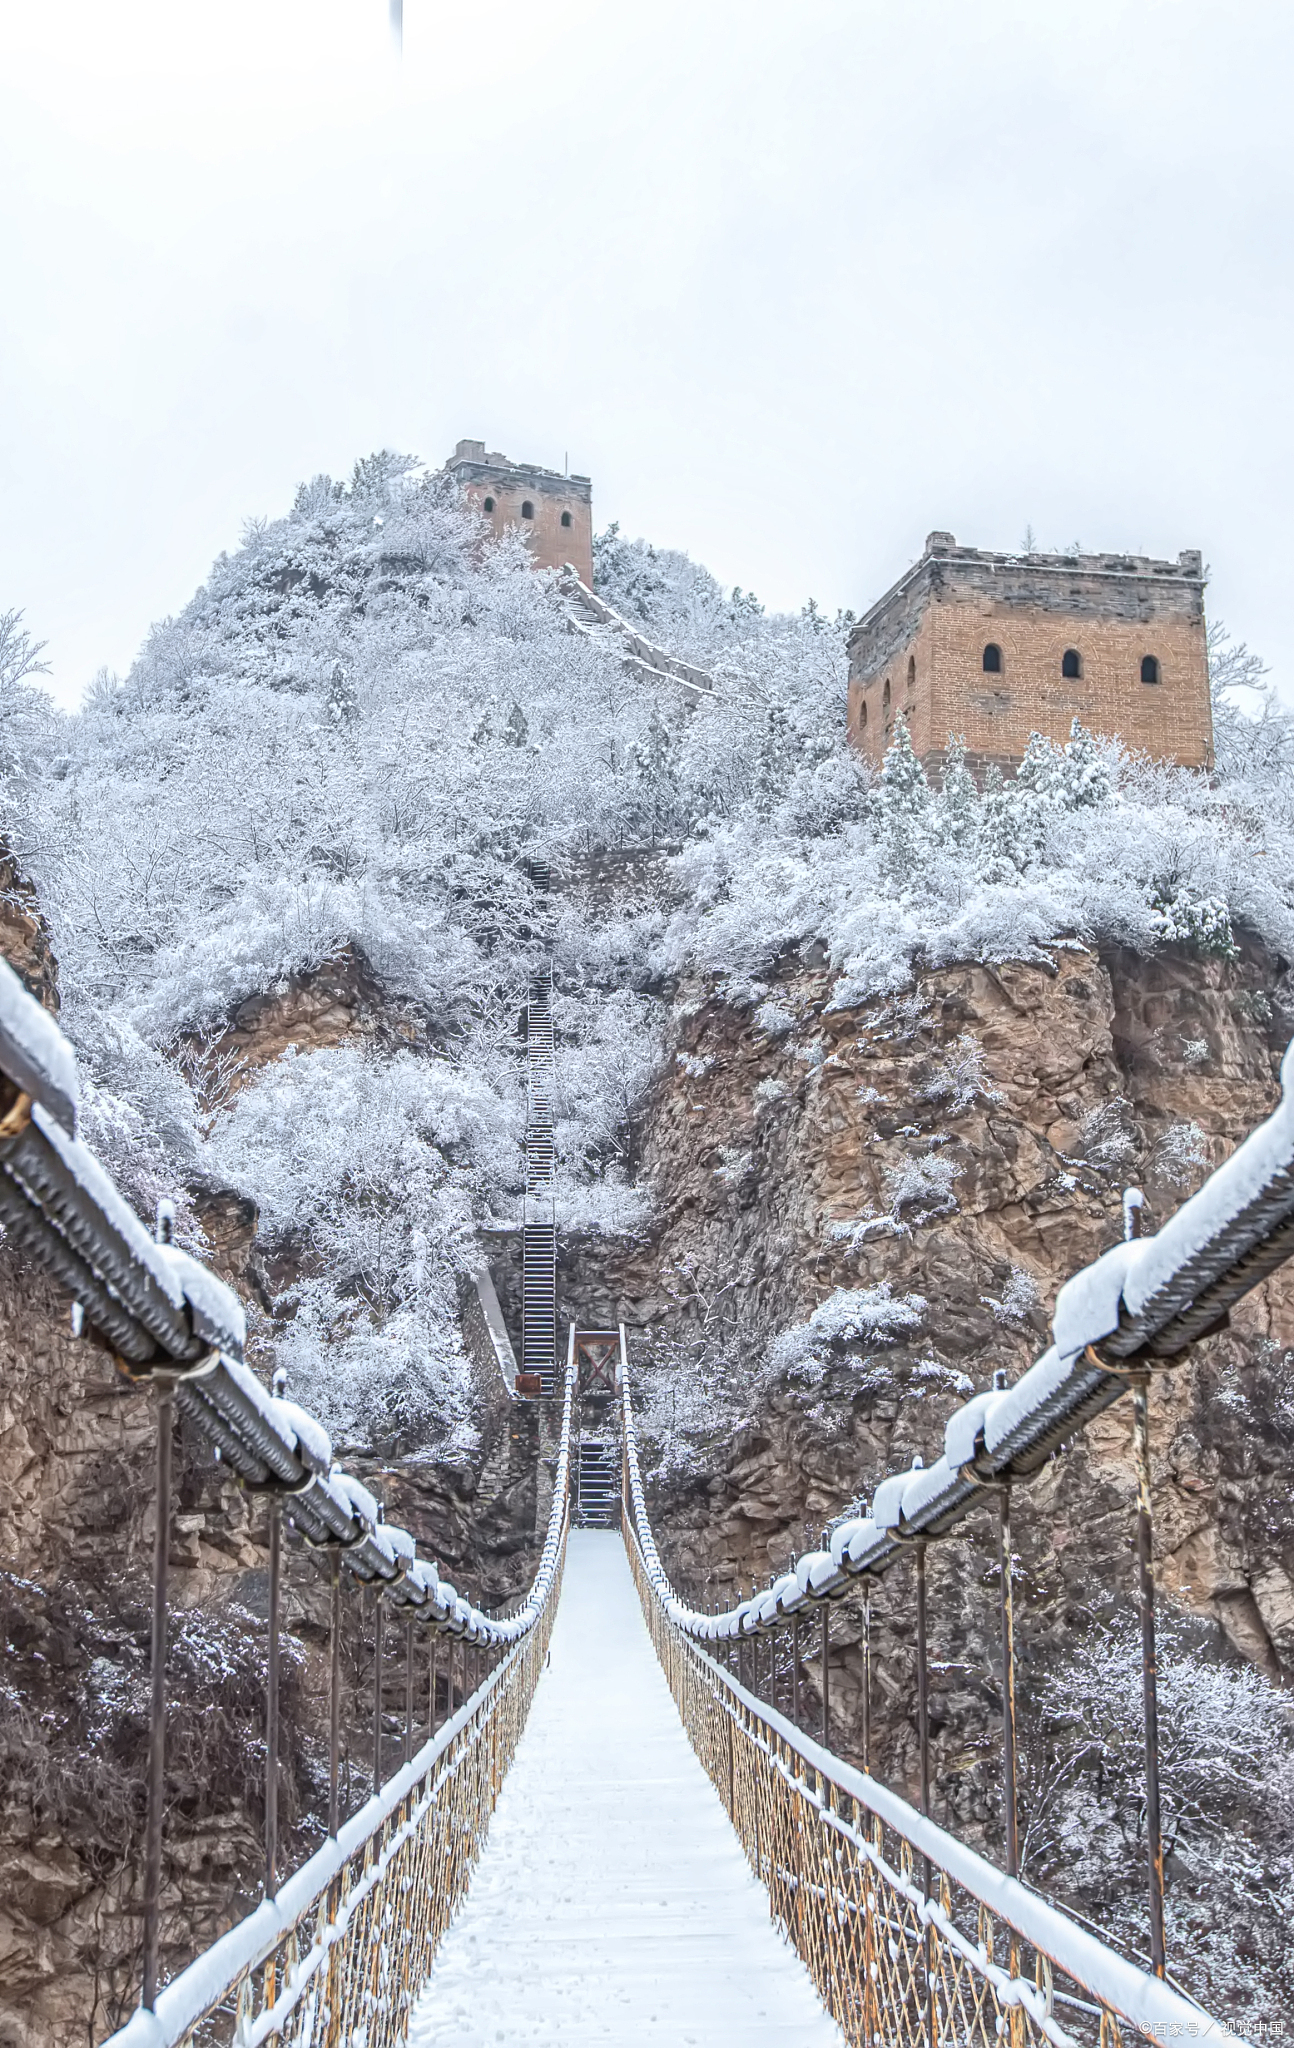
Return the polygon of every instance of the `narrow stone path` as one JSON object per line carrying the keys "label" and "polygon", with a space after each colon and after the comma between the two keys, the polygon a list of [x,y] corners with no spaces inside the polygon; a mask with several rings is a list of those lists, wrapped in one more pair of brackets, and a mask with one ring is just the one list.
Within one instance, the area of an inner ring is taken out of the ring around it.
{"label": "narrow stone path", "polygon": [[576,1530],[571,1537],[551,1653],[467,1899],[440,1950],[431,1980],[411,2019],[410,2048],[497,2048],[497,2044],[536,2044],[542,2048],[843,2048],[843,2037],[821,2006],[807,1972],[769,1920],[767,1894],[751,1873],[712,1785],[691,1750],[649,1639],[619,1534]]}

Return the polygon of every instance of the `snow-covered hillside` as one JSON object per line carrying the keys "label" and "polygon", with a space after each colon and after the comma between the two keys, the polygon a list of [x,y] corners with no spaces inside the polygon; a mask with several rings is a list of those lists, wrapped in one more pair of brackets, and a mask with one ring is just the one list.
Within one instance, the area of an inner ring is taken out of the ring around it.
{"label": "snow-covered hillside", "polygon": [[[645,1197],[631,1186],[634,1111],[666,1045],[670,978],[686,968],[713,971],[732,998],[761,1003],[777,956],[820,939],[839,971],[841,1000],[903,986],[916,963],[1035,956],[1070,934],[1151,948],[1169,938],[1224,951],[1239,920],[1294,955],[1294,737],[1270,702],[1257,721],[1222,707],[1217,780],[1152,766],[1079,732],[1064,751],[1038,744],[1017,784],[977,792],[953,745],[940,793],[930,791],[902,736],[878,784],[843,742],[843,621],[772,616],[683,557],[605,533],[596,546],[597,587],[624,615],[714,677],[710,696],[627,669],[613,648],[573,631],[554,576],[534,573],[519,538],[496,540],[411,460],[383,453],[359,463],[347,484],[316,477],[283,520],[253,524],[180,616],[154,627],[127,678],[99,676],[79,714],[60,716],[22,673],[32,653],[12,619],[4,643],[5,828],[39,891],[61,969],[65,1019],[95,1080],[86,1134],[144,1206],[187,1174],[212,1170],[257,1198],[267,1239],[293,1247],[297,1278],[266,1338],[281,1349],[305,1398],[361,1432],[397,1407],[449,1430],[464,1411],[454,1286],[483,1220],[516,1212],[521,1083],[513,1031],[530,967],[547,940],[527,861],[551,859],[560,877],[552,924],[559,987],[561,1208],[565,1220],[616,1230],[642,1221]],[[221,1039],[237,1005],[350,952],[376,974],[414,1049],[351,1045],[291,1053],[249,1076]],[[1257,665],[1232,650],[1221,681],[1253,686]]]}

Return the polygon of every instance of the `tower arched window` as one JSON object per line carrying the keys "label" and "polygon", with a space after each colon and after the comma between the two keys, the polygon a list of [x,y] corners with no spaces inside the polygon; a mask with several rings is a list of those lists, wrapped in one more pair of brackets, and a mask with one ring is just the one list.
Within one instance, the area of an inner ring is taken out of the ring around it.
{"label": "tower arched window", "polygon": [[572,525],[572,517],[569,511],[562,511],[560,523],[563,528],[570,528]]}
{"label": "tower arched window", "polygon": [[886,678],[883,688],[882,697],[882,707],[883,713],[888,713],[891,705],[891,686],[889,678]]}
{"label": "tower arched window", "polygon": [[491,496],[486,496],[483,501],[483,509],[488,514],[493,513],[495,509],[495,499]]}
{"label": "tower arched window", "polygon": [[984,673],[997,674],[1003,673],[1003,660],[1001,647],[995,643],[988,643],[983,649],[982,666]]}
{"label": "tower arched window", "polygon": [[526,520],[533,520],[534,516],[534,506],[532,501],[527,500],[522,502],[521,513],[522,518]]}
{"label": "tower arched window", "polygon": [[860,731],[866,730],[868,720],[868,707],[866,701],[861,701],[859,709],[859,716],[858,723]]}
{"label": "tower arched window", "polygon": [[1081,658],[1078,651],[1072,648],[1065,650],[1062,659],[1062,677],[1069,679],[1079,679],[1082,673]]}
{"label": "tower arched window", "polygon": [[1140,677],[1143,684],[1159,684],[1161,680],[1160,661],[1153,655],[1147,654],[1142,657],[1140,667]]}
{"label": "tower arched window", "polygon": [[914,656],[909,656],[907,668],[907,683],[909,690],[915,689],[916,681],[916,664]]}

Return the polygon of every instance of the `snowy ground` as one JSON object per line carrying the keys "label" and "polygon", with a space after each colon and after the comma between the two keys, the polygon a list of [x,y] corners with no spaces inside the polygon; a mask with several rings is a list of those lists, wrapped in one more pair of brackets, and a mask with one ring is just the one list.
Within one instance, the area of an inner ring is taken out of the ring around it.
{"label": "snowy ground", "polygon": [[468,1896],[439,1953],[430,1984],[413,2015],[409,2048],[494,2048],[494,2044],[541,2044],[541,2048],[640,2048],[842,2048],[843,2038],[821,2007],[806,1970],[770,1923],[766,1893],[751,1874],[716,1793],[691,1751],[646,1632],[619,1535],[591,1531],[572,1533],[551,1655]]}

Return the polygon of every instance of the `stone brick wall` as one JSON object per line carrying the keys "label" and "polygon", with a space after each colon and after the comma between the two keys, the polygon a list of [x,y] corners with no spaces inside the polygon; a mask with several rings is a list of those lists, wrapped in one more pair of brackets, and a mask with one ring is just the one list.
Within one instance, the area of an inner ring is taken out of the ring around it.
{"label": "stone brick wall", "polygon": [[[1013,557],[958,547],[949,536],[935,534],[919,563],[874,606],[851,635],[848,728],[853,742],[879,765],[900,717],[906,717],[916,753],[930,766],[952,736],[961,736],[976,767],[1017,765],[1034,730],[1063,743],[1076,716],[1091,730],[1119,735],[1133,749],[1196,768],[1213,766],[1201,559],[1190,551],[1173,563],[1121,556]],[[985,672],[984,651],[990,643],[1001,651],[1001,672]],[[1140,680],[1145,655],[1158,662],[1158,683]],[[1063,675],[1064,656],[1071,650],[1079,656],[1079,676]]]}
{"label": "stone brick wall", "polygon": [[587,588],[593,587],[591,481],[587,476],[569,476],[531,465],[517,464],[498,452],[486,453],[483,442],[460,441],[446,467],[465,495],[498,534],[511,525],[522,528],[538,567],[560,569],[570,562]]}

